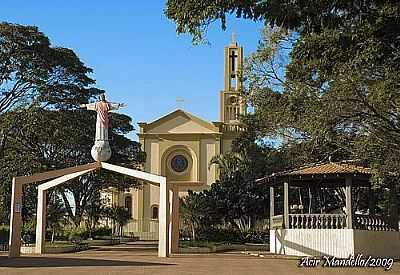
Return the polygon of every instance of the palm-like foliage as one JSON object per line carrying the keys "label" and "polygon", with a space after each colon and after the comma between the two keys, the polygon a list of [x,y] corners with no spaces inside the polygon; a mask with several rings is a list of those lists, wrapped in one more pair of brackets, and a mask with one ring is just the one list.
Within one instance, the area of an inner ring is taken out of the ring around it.
{"label": "palm-like foliage", "polygon": [[191,239],[196,241],[197,231],[201,225],[201,220],[203,215],[203,211],[204,204],[202,198],[202,194],[197,194],[190,191],[186,197],[180,199],[180,218],[184,226],[190,230],[191,234]]}
{"label": "palm-like foliage", "polygon": [[217,165],[220,170],[221,179],[222,178],[232,178],[236,172],[240,171],[245,165],[245,161],[242,155],[238,153],[230,152],[227,153],[215,156],[210,160],[208,168],[210,169],[212,165]]}

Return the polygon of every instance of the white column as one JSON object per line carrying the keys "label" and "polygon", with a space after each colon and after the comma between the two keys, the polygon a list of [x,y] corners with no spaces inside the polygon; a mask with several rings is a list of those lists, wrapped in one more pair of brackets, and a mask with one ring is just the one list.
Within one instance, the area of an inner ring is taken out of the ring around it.
{"label": "white column", "polygon": [[20,256],[21,238],[21,228],[22,218],[21,214],[22,208],[22,184],[18,183],[15,178],[13,178],[12,185],[11,209],[10,220],[10,227],[9,250],[9,257],[11,258]]}
{"label": "white column", "polygon": [[46,197],[47,191],[42,189],[39,186],[38,191],[38,195],[37,214],[36,235],[36,240],[35,251],[37,254],[41,254],[45,252],[45,245],[46,223],[46,211],[47,213]]}
{"label": "white column", "polygon": [[351,175],[345,177],[345,188],[346,210],[347,220],[346,218],[347,227],[348,229],[352,229],[352,200],[351,195],[352,179]]}
{"label": "white column", "polygon": [[270,229],[274,229],[272,227],[273,222],[274,210],[274,188],[272,185],[270,188]]}
{"label": "white column", "polygon": [[158,256],[161,257],[169,257],[169,213],[169,191],[165,177],[160,182],[160,198],[159,203],[160,201],[159,208],[159,235]]}
{"label": "white column", "polygon": [[285,229],[289,229],[289,186],[288,182],[284,182],[284,227]]}

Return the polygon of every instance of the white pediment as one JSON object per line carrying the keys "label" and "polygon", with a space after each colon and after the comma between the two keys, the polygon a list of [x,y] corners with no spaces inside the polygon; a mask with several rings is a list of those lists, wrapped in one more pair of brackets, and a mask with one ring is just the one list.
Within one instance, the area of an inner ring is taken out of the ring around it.
{"label": "white pediment", "polygon": [[185,112],[181,110],[177,110],[151,123],[146,125],[145,130],[146,133],[155,134],[207,134],[218,133],[219,129],[212,124],[201,119],[189,113]]}

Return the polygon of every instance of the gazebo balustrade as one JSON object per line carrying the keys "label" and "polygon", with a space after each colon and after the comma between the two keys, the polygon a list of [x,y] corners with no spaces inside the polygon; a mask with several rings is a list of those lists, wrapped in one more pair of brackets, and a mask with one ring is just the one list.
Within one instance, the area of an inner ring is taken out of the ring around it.
{"label": "gazebo balustrade", "polygon": [[355,215],[354,224],[354,229],[366,230],[377,231],[396,231],[396,229],[391,226],[389,222],[389,218],[377,215],[371,215],[357,214]]}
{"label": "gazebo balustrade", "polygon": [[339,229],[346,228],[346,214],[289,214],[289,228],[292,229]]}
{"label": "gazebo balustrade", "polygon": [[[348,228],[346,222],[347,218],[347,214],[306,214],[299,213],[295,214],[289,214],[289,220],[288,229],[343,229]],[[359,214],[354,214],[353,227],[355,229],[363,230],[380,231],[396,231],[396,228],[391,227],[387,217],[377,215]],[[271,229],[284,228],[284,220],[283,215],[277,215],[272,217]]]}

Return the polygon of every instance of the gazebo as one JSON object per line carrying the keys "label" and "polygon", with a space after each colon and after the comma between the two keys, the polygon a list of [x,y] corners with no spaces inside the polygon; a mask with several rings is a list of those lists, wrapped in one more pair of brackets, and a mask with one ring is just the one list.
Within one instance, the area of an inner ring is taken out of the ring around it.
{"label": "gazebo", "polygon": [[[281,254],[303,256],[334,256],[344,258],[358,254],[385,257],[400,257],[400,239],[398,221],[398,216],[395,222],[390,223],[387,217],[375,215],[375,207],[374,192],[370,185],[371,169],[364,167],[347,163],[327,163],[273,174],[260,180],[270,186],[270,252]],[[360,197],[364,202],[363,209],[360,209]],[[325,193],[326,202],[322,205],[321,200]]]}

